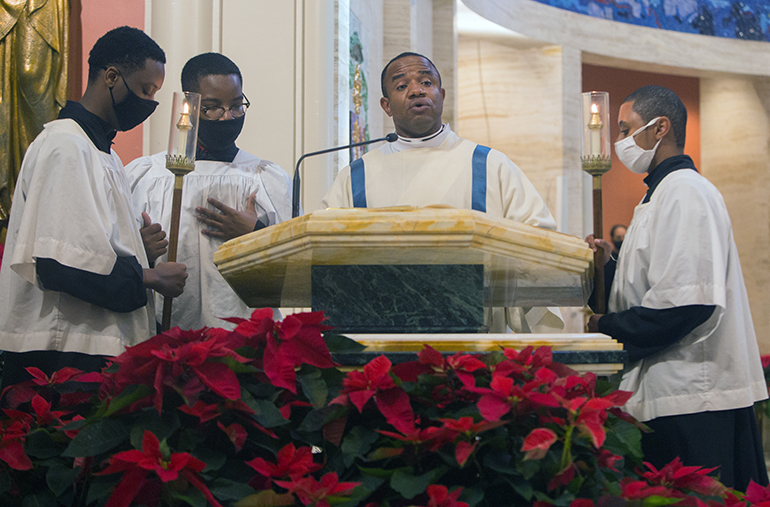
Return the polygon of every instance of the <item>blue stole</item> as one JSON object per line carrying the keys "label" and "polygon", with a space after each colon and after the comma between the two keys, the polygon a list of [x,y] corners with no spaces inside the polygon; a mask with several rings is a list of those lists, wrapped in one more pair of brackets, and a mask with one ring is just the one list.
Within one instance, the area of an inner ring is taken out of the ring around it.
{"label": "blue stole", "polygon": [[[477,211],[486,212],[487,168],[487,158],[490,148],[482,145],[477,145],[472,156],[472,209]],[[351,186],[351,190],[353,201],[353,206],[357,208],[366,208],[367,206],[365,183],[365,168],[363,159],[359,158],[350,163]]]}

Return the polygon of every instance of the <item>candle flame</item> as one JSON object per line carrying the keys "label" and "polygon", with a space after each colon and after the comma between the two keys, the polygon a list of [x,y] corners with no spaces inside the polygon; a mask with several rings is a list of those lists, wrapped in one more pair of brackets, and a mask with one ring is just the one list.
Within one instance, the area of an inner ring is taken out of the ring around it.
{"label": "candle flame", "polygon": [[189,114],[189,104],[186,102],[184,102],[183,105],[183,113],[181,114]]}
{"label": "candle flame", "polygon": [[592,114],[596,114],[599,112],[598,109],[598,105],[595,103],[594,102],[591,106],[591,112]]}

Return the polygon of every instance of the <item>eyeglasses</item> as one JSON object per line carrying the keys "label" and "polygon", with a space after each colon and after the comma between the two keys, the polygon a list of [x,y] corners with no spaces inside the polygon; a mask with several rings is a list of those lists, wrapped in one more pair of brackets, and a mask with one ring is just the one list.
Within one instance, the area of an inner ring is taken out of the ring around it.
{"label": "eyeglasses", "polygon": [[243,95],[244,102],[241,104],[229,107],[224,107],[220,106],[212,107],[201,106],[200,112],[207,120],[218,120],[222,118],[226,111],[230,111],[231,116],[235,119],[244,116],[250,105],[250,103],[245,95]]}

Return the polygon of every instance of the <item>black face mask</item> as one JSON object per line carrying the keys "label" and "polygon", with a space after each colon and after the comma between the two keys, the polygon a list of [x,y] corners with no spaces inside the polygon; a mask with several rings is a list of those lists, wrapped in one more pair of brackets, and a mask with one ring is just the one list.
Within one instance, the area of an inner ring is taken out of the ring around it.
{"label": "black face mask", "polygon": [[614,246],[617,251],[620,251],[623,241],[622,240],[620,241],[613,241]]}
{"label": "black face mask", "polygon": [[240,134],[244,125],[245,115],[238,118],[220,121],[200,119],[198,129],[198,142],[205,148],[213,152],[225,150],[232,147]]}
{"label": "black face mask", "polygon": [[154,111],[159,103],[156,101],[142,98],[136,95],[128,86],[122,74],[121,76],[128,91],[127,96],[119,103],[115,103],[112,88],[110,90],[113,108],[118,122],[118,130],[123,131],[127,131],[132,129],[146,120]]}

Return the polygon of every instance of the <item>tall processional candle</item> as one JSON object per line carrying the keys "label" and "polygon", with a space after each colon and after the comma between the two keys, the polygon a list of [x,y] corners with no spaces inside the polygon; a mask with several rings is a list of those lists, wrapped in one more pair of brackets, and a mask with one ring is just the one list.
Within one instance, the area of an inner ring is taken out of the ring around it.
{"label": "tall processional candle", "polygon": [[[607,92],[591,91],[582,94],[583,103],[582,158],[582,169],[592,176],[593,190],[593,237],[599,239],[603,237],[602,202],[602,185],[601,178],[611,167],[609,107],[609,96]],[[603,248],[598,248],[594,258],[594,292],[596,299],[597,313],[606,313],[604,278],[603,261]]]}
{"label": "tall processional candle", "polygon": [[[201,96],[197,93],[187,92],[174,92],[168,150],[166,156],[166,168],[174,174],[175,178],[170,229],[169,233],[168,262],[176,262],[183,183],[184,176],[194,170],[197,145],[197,137]],[[171,314],[173,298],[165,297],[162,318],[162,328],[165,332],[170,328]]]}

